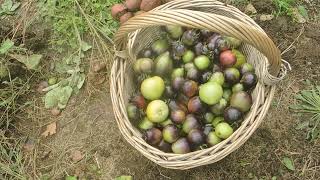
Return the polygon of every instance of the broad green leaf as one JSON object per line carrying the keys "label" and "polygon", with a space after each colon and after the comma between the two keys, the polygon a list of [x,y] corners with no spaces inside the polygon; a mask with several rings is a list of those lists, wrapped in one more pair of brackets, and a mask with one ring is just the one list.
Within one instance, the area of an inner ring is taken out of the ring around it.
{"label": "broad green leaf", "polygon": [[273,176],[271,180],[277,180],[277,176]]}
{"label": "broad green leaf", "polygon": [[131,176],[118,176],[120,177],[116,177],[115,180],[133,180],[133,177]]}
{"label": "broad green leaf", "polygon": [[78,179],[74,176],[66,176],[65,180],[76,180]]}
{"label": "broad green leaf", "polygon": [[37,69],[40,63],[42,56],[42,55],[37,54],[29,55],[31,56],[16,54],[11,55],[17,60],[22,63],[25,64],[28,69],[33,69],[33,70]]}
{"label": "broad green leaf", "polygon": [[60,109],[64,109],[66,106],[71,96],[73,90],[72,87],[68,86],[64,87],[63,87],[59,95],[59,101],[58,106]]}
{"label": "broad green leaf", "polygon": [[73,89],[69,86],[64,86],[66,87],[58,87],[48,92],[47,93],[45,96],[45,107],[47,108],[60,107],[58,108],[63,109],[65,108],[72,93]]}
{"label": "broad green leaf", "polygon": [[298,10],[299,12],[304,18],[309,19],[308,12],[306,8],[304,6],[300,5],[299,7],[298,5]]}
{"label": "broad green leaf", "polygon": [[4,54],[8,52],[8,50],[9,50],[14,46],[14,42],[8,39],[2,43],[0,47],[0,54]]}
{"label": "broad green leaf", "polygon": [[80,89],[81,89],[81,88],[83,85],[85,81],[85,74],[81,73],[78,81],[77,88]]}
{"label": "broad green leaf", "polygon": [[12,9],[13,4],[12,0],[6,0],[2,3],[1,8],[5,11],[10,11],[11,7]]}
{"label": "broad green leaf", "polygon": [[58,104],[58,100],[59,102],[57,95],[59,94],[60,88],[60,87],[57,88],[52,90],[46,93],[45,98],[45,108],[52,108],[57,106]]}
{"label": "broad green leaf", "polygon": [[86,42],[85,41],[81,41],[81,47],[82,51],[86,52],[87,51],[93,47]]}
{"label": "broad green leaf", "polygon": [[282,159],[282,163],[286,166],[286,168],[292,171],[296,171],[295,170],[294,164],[291,158],[285,157]]}
{"label": "broad green leaf", "polygon": [[62,74],[68,72],[70,70],[74,69],[71,65],[67,65],[64,61],[60,61],[56,63],[55,64],[55,71]]}

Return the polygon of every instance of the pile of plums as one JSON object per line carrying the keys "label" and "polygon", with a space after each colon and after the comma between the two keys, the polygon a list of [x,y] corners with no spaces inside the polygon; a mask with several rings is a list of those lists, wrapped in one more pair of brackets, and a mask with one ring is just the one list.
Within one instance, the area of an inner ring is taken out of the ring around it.
{"label": "pile of plums", "polygon": [[165,152],[170,152],[181,154],[213,146],[232,135],[235,129],[239,127],[245,115],[250,109],[252,105],[251,93],[257,83],[257,79],[253,66],[246,62],[246,56],[236,49],[241,45],[241,41],[232,37],[223,36],[219,34],[205,30],[191,29],[178,26],[166,26],[161,28],[163,32],[162,37],[154,42],[151,46],[141,51],[132,67],[136,77],[137,90],[130,99],[127,108],[128,117],[141,131],[146,142]]}

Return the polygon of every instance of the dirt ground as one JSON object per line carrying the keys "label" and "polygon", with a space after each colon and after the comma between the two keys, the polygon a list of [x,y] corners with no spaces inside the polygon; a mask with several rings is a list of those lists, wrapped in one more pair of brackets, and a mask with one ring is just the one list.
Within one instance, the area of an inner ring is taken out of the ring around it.
{"label": "dirt ground", "polygon": [[[275,176],[279,179],[320,179],[320,140],[310,142],[305,140],[305,132],[294,129],[302,118],[290,112],[289,107],[294,101],[294,95],[305,86],[301,82],[307,79],[319,85],[320,79],[320,24],[319,19],[303,24],[293,23],[289,17],[279,17],[270,21],[262,22],[257,21],[283,52],[291,43],[295,42],[291,51],[283,54],[283,58],[291,64],[292,69],[287,76],[279,85],[272,105],[262,125],[244,145],[233,153],[217,163],[184,171],[165,169],[151,162],[128,144],[122,137],[114,119],[110,97],[108,91],[108,83],[106,82],[90,93],[87,87],[73,98],[66,109],[57,117],[53,117],[49,111],[43,110],[43,103],[40,98],[33,100],[35,106],[25,111],[23,120],[19,121],[16,126],[20,136],[27,136],[29,140],[35,144],[34,150],[23,153],[27,161],[29,179],[39,179],[47,176],[51,179],[62,179],[67,175],[76,175],[81,179],[112,179],[120,175],[132,175],[136,180],[168,179],[270,179]],[[268,0],[261,1],[253,0],[252,2],[259,14],[266,13],[271,13],[274,7],[267,7]],[[47,125],[52,122],[57,122],[57,133],[44,139],[41,135]],[[284,156],[293,158],[296,170],[290,171],[280,162]],[[71,156],[76,149],[80,151],[83,158],[78,162],[73,161]],[[320,3],[314,3],[314,6],[310,7],[309,12],[320,13],[314,10],[319,9]],[[298,37],[301,31],[302,35]]]}

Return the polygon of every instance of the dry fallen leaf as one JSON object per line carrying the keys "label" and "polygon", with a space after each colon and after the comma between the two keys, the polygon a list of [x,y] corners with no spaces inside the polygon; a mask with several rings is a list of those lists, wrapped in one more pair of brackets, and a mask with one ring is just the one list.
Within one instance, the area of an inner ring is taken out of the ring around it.
{"label": "dry fallen leaf", "polygon": [[48,125],[47,126],[46,130],[41,134],[42,136],[46,137],[50,135],[52,135],[56,133],[56,129],[57,125],[56,127],[56,122],[54,122]]}
{"label": "dry fallen leaf", "polygon": [[84,155],[78,150],[76,150],[71,153],[71,157],[72,161],[77,162],[81,160],[82,158],[83,160]]}

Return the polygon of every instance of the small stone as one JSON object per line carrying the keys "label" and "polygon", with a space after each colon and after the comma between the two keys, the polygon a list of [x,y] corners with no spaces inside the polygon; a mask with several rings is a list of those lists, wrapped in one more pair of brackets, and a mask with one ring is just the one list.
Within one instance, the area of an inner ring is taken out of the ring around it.
{"label": "small stone", "polygon": [[274,15],[270,14],[262,14],[260,17],[260,21],[269,21],[273,19],[274,17]]}
{"label": "small stone", "polygon": [[245,13],[252,14],[256,14],[257,12],[257,11],[254,6],[250,3],[246,6],[245,11]]}

